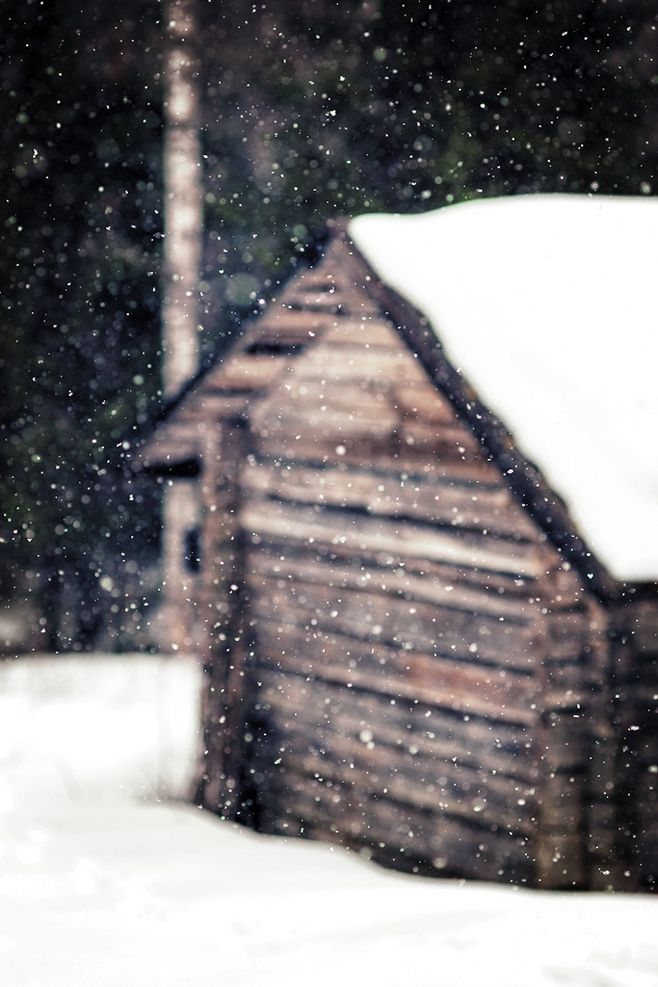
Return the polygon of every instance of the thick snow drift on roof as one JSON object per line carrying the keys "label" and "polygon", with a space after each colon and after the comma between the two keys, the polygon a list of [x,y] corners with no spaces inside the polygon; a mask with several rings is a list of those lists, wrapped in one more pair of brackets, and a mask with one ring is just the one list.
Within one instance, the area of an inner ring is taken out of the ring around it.
{"label": "thick snow drift on roof", "polygon": [[658,201],[637,198],[533,195],[470,202],[417,216],[373,215],[359,217],[350,224],[350,235],[382,279],[425,313],[452,362],[514,435],[521,451],[541,468],[550,485],[564,498],[582,534],[609,571],[620,580],[652,580],[658,578],[658,316],[655,267],[658,254]]}

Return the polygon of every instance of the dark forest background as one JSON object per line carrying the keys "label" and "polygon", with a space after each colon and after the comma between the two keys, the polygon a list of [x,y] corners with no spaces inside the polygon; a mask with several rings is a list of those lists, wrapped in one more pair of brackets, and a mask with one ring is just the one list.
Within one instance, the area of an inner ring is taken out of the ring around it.
{"label": "dark forest background", "polygon": [[[205,360],[222,351],[240,322],[309,251],[329,217],[375,210],[420,211],[479,196],[539,191],[653,195],[658,155],[658,16],[653,0],[558,0],[554,2],[439,2],[280,0],[256,4],[197,0],[205,187],[204,265],[202,283]],[[165,6],[155,1],[27,2],[7,10],[0,46],[1,149],[0,264],[0,596],[5,604],[31,598],[41,619],[44,647],[143,646],[149,643],[143,615],[157,588],[158,490],[125,469],[133,447],[162,406],[158,354],[162,231],[162,68],[166,41]]]}

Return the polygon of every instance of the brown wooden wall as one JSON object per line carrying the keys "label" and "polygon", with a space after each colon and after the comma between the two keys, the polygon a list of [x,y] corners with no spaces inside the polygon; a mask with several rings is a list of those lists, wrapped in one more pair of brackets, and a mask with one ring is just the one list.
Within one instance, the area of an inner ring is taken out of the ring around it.
{"label": "brown wooden wall", "polygon": [[622,603],[615,616],[614,663],[614,681],[616,753],[615,771],[620,809],[615,849],[625,875],[630,877],[631,885],[655,889],[658,885],[658,602],[654,592],[653,597],[635,601],[632,594]]}
{"label": "brown wooden wall", "polygon": [[544,883],[554,887],[576,885],[601,889],[620,886],[622,869],[613,864],[618,817],[618,805],[615,781],[615,728],[610,686],[611,657],[608,614],[582,587],[581,579],[551,551],[546,552],[546,574],[542,582],[543,643],[539,671],[542,682],[542,709],[539,733],[542,769],[541,823],[538,860]]}
{"label": "brown wooden wall", "polygon": [[596,884],[595,874],[605,869],[607,832],[617,821],[607,810],[610,735],[602,708],[608,656],[605,616],[512,496],[504,479],[367,294],[334,276],[330,255],[313,277],[288,291],[282,307],[298,327],[313,319],[309,339],[260,400],[250,402],[248,428],[205,469],[207,495],[216,509],[207,519],[208,558],[232,569],[209,585],[208,607],[227,613],[219,639],[215,628],[209,672],[205,774],[199,795],[207,806],[272,831],[328,839],[361,847],[388,865],[434,873],[565,886]]}

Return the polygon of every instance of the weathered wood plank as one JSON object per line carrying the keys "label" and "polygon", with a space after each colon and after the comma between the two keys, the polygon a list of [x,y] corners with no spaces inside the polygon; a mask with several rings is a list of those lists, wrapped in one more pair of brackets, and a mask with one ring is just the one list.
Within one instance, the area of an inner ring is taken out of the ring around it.
{"label": "weathered wood plank", "polygon": [[466,791],[489,790],[507,803],[515,795],[524,800],[517,803],[522,806],[531,801],[535,802],[537,777],[528,754],[523,765],[509,754],[506,760],[500,757],[501,769],[475,763],[476,759],[465,755],[459,743],[455,743],[440,756],[436,744],[429,748],[419,735],[405,733],[403,744],[399,735],[394,741],[382,739],[388,729],[389,738],[393,736],[394,722],[387,715],[377,720],[371,728],[356,727],[353,718],[339,714],[336,722],[314,719],[310,711],[290,710],[290,694],[295,692],[294,677],[289,675],[282,686],[282,673],[260,668],[259,673],[264,683],[263,697],[268,703],[270,728],[276,736],[276,751],[283,754],[290,738],[303,751],[314,752],[333,763],[352,765],[357,764],[380,780],[389,773],[401,772],[432,795],[432,805],[436,805],[439,791],[456,785]]}
{"label": "weathered wood plank", "polygon": [[342,345],[357,346],[364,348],[375,346],[391,348],[399,347],[399,338],[395,330],[389,322],[383,318],[370,316],[361,318],[338,317],[323,335],[323,343],[327,346],[338,348]]}
{"label": "weathered wood plank", "polygon": [[285,815],[280,816],[279,831],[286,833],[286,820],[296,818],[302,822],[305,832],[357,846],[364,845],[371,847],[375,857],[397,867],[405,867],[404,861],[425,863],[439,872],[486,880],[515,879],[521,881],[532,881],[534,870],[530,840],[525,836],[502,830],[495,832],[447,816],[420,811],[414,806],[398,803],[393,800],[363,797],[352,789],[315,781],[308,784],[304,774],[296,778],[290,773],[287,779]]}
{"label": "weathered wood plank", "polygon": [[215,386],[226,388],[262,388],[272,384],[274,379],[284,373],[289,367],[294,357],[287,355],[277,356],[270,354],[252,354],[242,351],[232,356],[224,363],[221,375],[215,382]]}
{"label": "weathered wood plank", "polygon": [[289,583],[279,586],[277,580],[261,579],[250,582],[254,615],[272,622],[296,626],[311,632],[318,631],[348,635],[359,641],[375,642],[399,649],[475,661],[512,670],[530,670],[535,664],[533,628],[489,617],[421,604],[410,606],[406,602],[381,595],[342,590],[328,590],[309,583],[300,587],[299,593],[292,593]]}
{"label": "weathered wood plank", "polygon": [[587,885],[588,876],[585,852],[585,842],[582,833],[546,832],[536,846],[538,882],[540,887],[553,889],[566,888],[582,888]]}
{"label": "weathered wood plank", "polygon": [[245,582],[243,571],[244,559],[238,522],[238,509],[242,495],[238,481],[238,464],[245,458],[247,441],[245,429],[221,426],[207,436],[206,467],[202,484],[202,492],[205,506],[202,539],[204,561],[211,578],[206,578],[202,603],[208,616],[206,650],[204,655],[205,685],[203,701],[204,745],[204,767],[198,795],[208,807],[232,818],[240,802],[241,763],[244,755],[244,719],[250,705],[247,697],[252,684],[245,672],[247,651],[246,626],[248,617],[243,598]]}
{"label": "weathered wood plank", "polygon": [[305,506],[274,504],[266,500],[250,498],[241,511],[240,524],[246,532],[285,538],[291,542],[321,543],[327,545],[339,544],[348,547],[357,555],[360,551],[389,552],[401,559],[411,558],[459,564],[517,575],[540,575],[541,562],[533,545],[520,542],[509,542],[489,536],[479,537],[474,533],[467,539],[463,532],[409,523],[382,525],[381,520],[347,511],[323,511]]}
{"label": "weathered wood plank", "polygon": [[309,681],[297,675],[287,673],[270,665],[259,667],[259,677],[263,684],[259,699],[264,705],[273,704],[287,717],[295,719],[311,706],[315,711],[317,722],[331,728],[334,723],[360,736],[364,729],[388,743],[404,747],[412,753],[413,749],[432,759],[439,757],[455,758],[474,767],[484,765],[530,783],[537,782],[540,772],[535,762],[531,731],[521,725],[505,721],[493,721],[452,712],[413,700],[376,694],[372,690],[362,692],[316,678]]}
{"label": "weathered wood plank", "polygon": [[542,832],[552,834],[584,833],[586,824],[585,806],[587,795],[586,765],[582,765],[579,770],[548,773],[543,782],[540,796]]}
{"label": "weathered wood plank", "polygon": [[253,325],[252,330],[243,337],[245,348],[262,339],[279,340],[284,343],[301,343],[310,342],[326,332],[342,320],[330,313],[314,311],[303,311],[292,309],[285,304],[269,307]]}
{"label": "weathered wood plank", "polygon": [[302,564],[307,559],[321,563],[344,564],[363,572],[386,576],[390,579],[392,585],[407,573],[416,578],[438,583],[448,591],[456,593],[458,601],[461,587],[467,592],[493,594],[517,602],[521,609],[536,599],[534,593],[537,582],[534,577],[520,577],[514,574],[499,573],[468,566],[456,566],[439,562],[409,558],[402,560],[388,553],[360,551],[356,554],[352,548],[336,544],[324,545],[315,542],[311,547],[304,543],[292,544],[284,539],[254,534],[250,540],[255,545],[263,546],[273,555],[285,560],[298,561]]}
{"label": "weathered wood plank", "polygon": [[517,623],[532,623],[537,612],[535,600],[530,597],[519,598],[505,595],[484,585],[478,587],[410,572],[407,567],[387,568],[375,566],[368,560],[359,559],[358,565],[341,560],[330,560],[310,553],[286,555],[267,544],[260,544],[258,551],[250,551],[247,569],[251,578],[259,577],[321,585],[331,589],[346,589],[370,591],[404,599],[409,604],[416,602],[433,603],[464,612],[494,617],[508,617]]}
{"label": "weathered wood plank", "polygon": [[374,302],[353,285],[341,279],[330,285],[314,285],[301,282],[291,285],[281,297],[282,303],[292,310],[300,310],[306,313],[319,312],[356,317],[376,317],[380,314]]}
{"label": "weathered wood plank", "polygon": [[337,347],[331,346],[322,341],[306,353],[298,369],[298,379],[305,378],[312,379],[317,378],[331,382],[346,382],[352,380],[358,384],[365,380],[396,381],[400,385],[409,387],[426,385],[427,376],[418,362],[406,351],[398,345],[393,347],[373,345],[367,348],[358,343],[351,345],[347,343],[340,345],[340,359],[337,359]]}
{"label": "weathered wood plank", "polygon": [[[279,435],[283,436],[308,434],[317,445],[322,445],[331,450],[341,443],[367,442],[374,448],[376,442],[391,443],[391,448],[396,448],[399,443],[397,436],[399,416],[395,410],[385,404],[372,401],[370,406],[355,410],[350,408],[338,408],[306,402],[295,402],[272,417],[269,411],[259,414],[253,428],[260,437],[274,439]],[[442,435],[443,444],[449,453],[457,444],[456,438],[451,444],[450,437]]]}
{"label": "weathered wood plank", "polygon": [[252,393],[252,388],[241,388],[233,390],[223,388],[215,390],[209,387],[203,389],[198,395],[196,400],[182,406],[176,420],[186,424],[190,423],[195,429],[203,432],[214,427],[216,422],[220,420],[237,416],[245,411],[248,400]]}
{"label": "weathered wood plank", "polygon": [[[260,619],[257,628],[262,663],[272,662],[276,667],[304,676],[320,678],[350,687],[356,686],[379,692],[384,695],[414,699],[460,712],[487,717],[493,721],[500,719],[530,725],[536,721],[535,702],[538,697],[536,685],[530,677],[511,675],[503,669],[495,670],[462,664],[418,653],[389,651],[390,657],[386,665],[382,667],[378,655],[370,655],[365,648],[344,654],[329,637],[307,643],[305,652],[296,647],[294,638],[305,639],[292,628],[287,628],[284,642],[278,625]],[[310,646],[315,650],[309,655]]]}
{"label": "weathered wood plank", "polygon": [[[274,435],[265,427],[254,436],[255,453],[276,460],[293,460],[322,466],[328,464],[339,466],[346,464],[361,467],[365,464],[373,464],[373,468],[379,468],[400,473],[416,474],[424,470],[448,481],[454,479],[457,483],[469,482],[473,484],[497,484],[501,481],[499,472],[487,462],[479,459],[465,460],[460,456],[445,457],[445,461],[434,460],[428,463],[428,456],[406,444],[399,444],[399,448],[392,448],[389,436],[381,438],[364,437],[347,441],[338,436],[324,436],[317,443],[307,427],[287,436],[275,430]],[[268,413],[270,417],[276,414],[276,409],[269,407]]]}
{"label": "weathered wood plank", "polygon": [[442,482],[430,477],[404,478],[398,473],[385,474],[357,468],[313,468],[299,463],[278,466],[268,461],[255,461],[246,465],[241,478],[244,488],[256,493],[301,503],[320,503],[336,506],[362,508],[372,515],[393,518],[400,517],[438,522],[528,540],[536,538],[536,528],[512,502],[509,492],[504,488],[475,490],[459,485]]}
{"label": "weathered wood plank", "polygon": [[425,775],[411,763],[400,760],[396,763],[392,752],[384,749],[377,751],[344,753],[335,736],[327,739],[325,755],[308,748],[303,734],[292,731],[280,735],[282,748],[281,761],[283,771],[341,784],[350,784],[363,798],[373,796],[412,805],[420,810],[427,810],[439,816],[445,814],[484,826],[493,825],[529,836],[534,832],[536,824],[531,790],[508,779],[503,785],[495,785],[496,777],[486,781],[447,762],[438,766],[435,775]]}
{"label": "weathered wood plank", "polygon": [[[254,428],[266,432],[282,431],[288,429],[297,430],[301,421],[304,430],[313,435],[317,428],[326,436],[330,435],[332,429],[348,436],[352,434],[356,436],[362,419],[367,423],[376,421],[378,415],[385,417],[390,432],[401,422],[400,413],[391,402],[385,388],[375,385],[348,385],[293,378],[284,382],[285,392],[278,401],[264,402],[262,408],[256,409],[252,417]],[[272,404],[276,404],[276,418],[271,415]]]}

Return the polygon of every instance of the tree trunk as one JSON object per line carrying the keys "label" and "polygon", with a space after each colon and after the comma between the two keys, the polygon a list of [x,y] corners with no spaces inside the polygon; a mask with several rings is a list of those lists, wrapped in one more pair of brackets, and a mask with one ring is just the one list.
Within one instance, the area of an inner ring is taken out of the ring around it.
{"label": "tree trunk", "polygon": [[[168,0],[166,8],[168,36],[165,75],[165,101],[166,123],[164,147],[165,219],[163,307],[162,316],[163,390],[165,398],[173,399],[197,372],[199,363],[199,281],[202,234],[202,174],[199,129],[198,59],[196,53],[196,35],[195,0]],[[193,582],[193,576],[183,571],[184,539],[198,512],[198,493],[195,482],[177,480],[164,488],[163,520],[165,535],[163,602],[160,613],[158,639],[163,650],[187,650],[195,645],[191,625],[192,610],[186,580]]]}
{"label": "tree trunk", "polygon": [[169,40],[166,60],[165,83],[166,126],[164,148],[165,214],[163,332],[163,390],[166,397],[173,398],[197,371],[199,359],[199,308],[198,287],[201,258],[202,218],[202,178],[199,124],[198,68],[196,54],[195,0],[169,0],[167,7]]}

